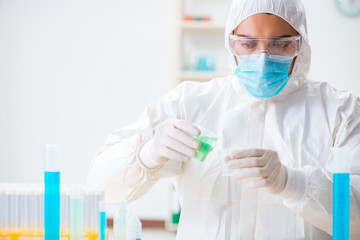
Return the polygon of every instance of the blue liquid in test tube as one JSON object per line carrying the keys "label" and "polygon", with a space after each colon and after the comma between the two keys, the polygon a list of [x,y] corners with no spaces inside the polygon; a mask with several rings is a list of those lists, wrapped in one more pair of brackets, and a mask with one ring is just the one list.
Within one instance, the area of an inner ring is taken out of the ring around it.
{"label": "blue liquid in test tube", "polygon": [[334,173],[333,178],[333,240],[349,239],[349,212],[350,190],[350,173]]}
{"label": "blue liquid in test tube", "polygon": [[45,185],[44,208],[44,222],[45,236],[45,240],[60,240],[60,172],[59,168],[60,154],[60,145],[45,145],[45,168],[44,166],[45,173]]}
{"label": "blue liquid in test tube", "polygon": [[106,206],[104,202],[99,202],[99,206],[100,228],[100,236],[99,240],[106,240],[106,231],[107,227],[106,210]]}
{"label": "blue liquid in test tube", "polygon": [[334,163],[333,186],[333,240],[340,240],[349,239],[349,217],[350,185],[350,170],[351,160],[349,154],[350,151],[347,149],[343,149],[339,148],[334,150]]}

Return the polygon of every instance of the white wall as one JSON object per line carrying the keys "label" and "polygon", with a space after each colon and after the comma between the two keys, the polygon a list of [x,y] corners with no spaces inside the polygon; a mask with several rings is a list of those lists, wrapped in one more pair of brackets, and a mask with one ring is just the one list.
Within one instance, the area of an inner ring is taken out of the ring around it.
{"label": "white wall", "polygon": [[[170,60],[172,60],[172,1],[164,0],[147,1],[91,0],[0,0],[0,182],[41,182],[43,178],[43,165],[42,148],[44,143],[61,143],[63,150],[63,158],[61,180],[65,183],[85,183],[91,159],[104,142],[109,132],[133,122],[149,102],[164,94],[176,85],[172,80]],[[156,210],[165,204],[163,189],[166,183],[161,183],[153,192],[160,200],[153,203]],[[153,210],[154,216],[164,215],[164,212]],[[146,206],[142,216],[148,216]]]}
{"label": "white wall", "polygon": [[[175,84],[172,80],[172,53],[173,1],[165,0],[141,1],[109,0],[30,0],[0,0],[0,182],[41,182],[43,177],[42,148],[44,143],[61,143],[63,148],[62,181],[66,183],[80,183],[85,182],[91,158],[104,142],[109,132],[133,122],[148,103],[172,88]],[[360,82],[358,70],[360,51],[360,18],[350,19],[342,16],[335,10],[334,1],[317,0],[305,0],[308,18],[309,32],[313,53],[313,60],[310,77],[317,81],[327,81],[339,88],[348,89],[360,96]],[[140,217],[160,219],[165,217],[167,182],[161,182],[142,199],[135,202],[131,207]],[[151,210],[147,207],[151,201]]]}
{"label": "white wall", "polygon": [[309,76],[313,81],[326,81],[330,83],[336,88],[349,90],[360,97],[360,76],[359,72],[360,42],[360,17],[353,18],[349,18],[340,14],[335,7],[335,1],[321,0],[304,0],[305,7],[307,12],[307,18],[310,42],[312,49],[312,63]]}

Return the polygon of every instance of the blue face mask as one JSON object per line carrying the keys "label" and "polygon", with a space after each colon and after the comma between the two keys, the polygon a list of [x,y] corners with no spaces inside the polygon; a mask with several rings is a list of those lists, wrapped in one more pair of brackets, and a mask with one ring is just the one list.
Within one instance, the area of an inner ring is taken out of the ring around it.
{"label": "blue face mask", "polygon": [[238,76],[241,82],[248,93],[257,98],[261,98],[261,99],[274,97],[284,88],[288,81],[290,77],[288,74],[293,57],[277,56],[273,56],[269,57],[267,53],[262,53],[262,54],[238,56],[237,57],[238,66],[235,72],[235,75]]}

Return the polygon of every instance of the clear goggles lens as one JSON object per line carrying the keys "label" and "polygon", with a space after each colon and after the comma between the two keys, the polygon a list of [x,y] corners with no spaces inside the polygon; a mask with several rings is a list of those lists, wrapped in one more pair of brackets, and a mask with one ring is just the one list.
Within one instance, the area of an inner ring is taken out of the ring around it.
{"label": "clear goggles lens", "polygon": [[233,54],[237,56],[246,55],[259,54],[265,52],[271,55],[287,56],[291,57],[295,57],[298,53],[301,43],[301,36],[288,37],[280,38],[258,38],[246,37],[234,35],[230,35],[230,48]]}

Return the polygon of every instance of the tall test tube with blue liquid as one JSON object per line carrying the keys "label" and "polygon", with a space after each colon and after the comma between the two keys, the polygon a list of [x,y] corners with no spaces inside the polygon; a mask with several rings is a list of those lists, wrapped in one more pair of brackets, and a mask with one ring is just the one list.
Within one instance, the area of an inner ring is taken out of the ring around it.
{"label": "tall test tube with blue liquid", "polygon": [[60,160],[61,154],[60,145],[45,145],[44,154],[44,162],[45,180],[44,178],[45,185],[44,208],[44,222],[45,240],[60,240],[60,165]]}
{"label": "tall test tube with blue liquid", "polygon": [[333,185],[333,240],[340,240],[349,239],[349,216],[350,208],[349,210],[350,196],[350,173],[351,161],[350,150],[345,148],[334,148],[333,151],[334,162]]}

